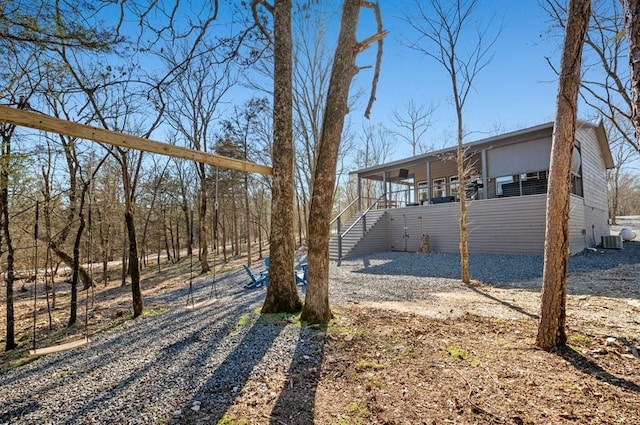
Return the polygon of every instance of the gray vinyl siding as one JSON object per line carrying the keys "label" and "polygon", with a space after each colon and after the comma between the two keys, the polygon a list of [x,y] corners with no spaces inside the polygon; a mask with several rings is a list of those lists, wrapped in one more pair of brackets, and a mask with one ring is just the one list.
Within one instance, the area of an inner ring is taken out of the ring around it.
{"label": "gray vinyl siding", "polygon": [[608,211],[599,209],[595,207],[585,205],[584,209],[585,225],[588,246],[598,246],[601,242],[601,237],[610,234],[610,227],[608,224]]}
{"label": "gray vinyl siding", "polygon": [[353,249],[348,256],[356,256],[376,252],[389,250],[388,223],[387,214],[386,214],[378,220],[369,230],[363,238]]}
{"label": "gray vinyl siding", "polygon": [[572,194],[570,198],[569,234],[569,245],[571,254],[575,254],[584,250],[585,246],[585,236],[587,236],[585,225],[585,207],[583,198]]}
{"label": "gray vinyl siding", "polygon": [[587,243],[590,247],[599,244],[602,236],[609,234],[608,215],[608,194],[606,170],[602,152],[598,144],[595,129],[590,128],[578,128],[576,138],[581,144],[583,186],[584,194],[584,224],[586,231]]}
{"label": "gray vinyl siding", "polygon": [[469,242],[469,248],[470,252],[542,253],[544,248],[545,219],[546,205],[546,195],[533,195],[483,200],[470,203],[468,216]]}
{"label": "gray vinyl siding", "polygon": [[[459,241],[458,227],[459,203],[448,203],[395,209],[389,210],[388,218],[389,222],[389,239],[391,243],[390,249],[397,251],[417,252],[421,245],[422,234],[428,234],[430,238],[430,250],[437,252],[452,252],[457,250]],[[405,237],[405,226],[407,229]]]}
{"label": "gray vinyl siding", "polygon": [[[470,252],[500,252],[543,253],[544,238],[546,195],[531,195],[528,196],[479,200],[468,203],[467,222]],[[390,249],[401,251],[416,252],[420,246],[422,233],[428,234],[430,238],[430,250],[436,252],[457,252],[459,248],[459,203],[442,204],[393,209],[388,210]],[[405,226],[407,231],[405,236]]]}

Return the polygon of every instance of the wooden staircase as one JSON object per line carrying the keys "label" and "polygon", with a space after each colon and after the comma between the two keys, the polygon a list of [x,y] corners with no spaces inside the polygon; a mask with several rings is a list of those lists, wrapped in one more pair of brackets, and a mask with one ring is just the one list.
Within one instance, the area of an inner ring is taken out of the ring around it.
{"label": "wooden staircase", "polygon": [[[386,210],[370,210],[366,215],[366,228],[364,228],[364,222],[362,218],[363,211],[358,212],[347,221],[347,223],[341,226],[342,238],[342,249],[341,249],[342,259],[348,256],[363,242],[367,234],[386,214]],[[329,245],[329,258],[333,261],[339,261],[341,258],[339,258],[339,239],[338,234],[334,234],[330,240]],[[351,227],[357,220],[361,220],[352,227]]]}

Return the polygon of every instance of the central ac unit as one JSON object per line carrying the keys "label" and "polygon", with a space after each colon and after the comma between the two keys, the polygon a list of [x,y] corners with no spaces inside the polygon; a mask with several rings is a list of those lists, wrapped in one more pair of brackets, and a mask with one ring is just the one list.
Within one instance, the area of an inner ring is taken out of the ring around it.
{"label": "central ac unit", "polygon": [[618,235],[614,235],[616,236],[602,236],[602,247],[606,249],[622,249],[623,247],[622,241],[622,237]]}

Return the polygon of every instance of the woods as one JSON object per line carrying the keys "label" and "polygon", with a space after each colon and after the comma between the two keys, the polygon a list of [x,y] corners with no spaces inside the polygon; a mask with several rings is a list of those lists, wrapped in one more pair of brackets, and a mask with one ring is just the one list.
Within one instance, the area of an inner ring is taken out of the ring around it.
{"label": "woods", "polygon": [[[327,323],[331,317],[329,293],[329,244],[332,218],[347,205],[355,205],[354,183],[345,174],[347,160],[365,167],[384,161],[393,151],[392,134],[408,143],[414,156],[425,147],[435,107],[407,101],[409,119],[394,111],[395,130],[370,122],[358,133],[350,120],[356,114],[369,116],[383,70],[382,44],[386,35],[378,3],[354,0],[335,3],[341,12],[340,29],[330,26],[327,9],[313,3],[255,1],[229,5],[216,2],[192,8],[184,2],[173,2],[168,9],[154,3],[82,5],[65,2],[45,3],[41,13],[33,15],[29,1],[4,6],[0,49],[10,61],[2,79],[0,185],[2,236],[0,254],[5,281],[6,311],[5,350],[16,348],[13,298],[17,283],[33,270],[36,282],[50,272],[37,270],[34,264],[70,268],[72,288],[67,325],[78,322],[78,291],[109,284],[108,263],[121,262],[120,285],[130,285],[133,317],[144,314],[141,270],[163,262],[176,262],[188,255],[197,258],[201,275],[211,272],[211,257],[245,258],[247,263],[269,256],[269,282],[262,313],[300,312],[307,323]],[[637,123],[636,2],[624,2],[624,21],[629,48],[630,96],[611,62],[620,55],[597,54],[610,51],[594,35],[610,22],[594,12],[595,30],[588,31],[590,10],[583,11],[584,28],[564,23],[564,9],[556,2],[547,2],[547,9],[574,42],[567,58],[581,58],[583,42],[601,59],[610,91],[623,99],[622,105],[607,109],[602,103],[607,98],[590,78],[580,81],[581,62],[570,63],[574,78],[565,94],[566,62],[559,67],[560,85],[549,184],[547,246],[542,311],[560,319],[539,330],[537,344],[545,348],[566,343],[563,334],[567,246],[551,244],[566,242],[568,201],[567,174],[579,98],[599,107],[611,130],[626,135]],[[463,113],[478,76],[491,62],[501,27],[492,21],[476,27],[475,38],[458,44],[479,7],[479,1],[434,2],[425,5],[417,1],[404,20],[420,41],[405,44],[443,69],[450,84],[455,115],[456,175],[460,194],[477,179],[467,173],[469,157],[462,146],[469,131]],[[460,279],[469,284],[466,211],[467,197],[459,195]],[[295,253],[300,247],[308,249],[308,284],[303,305],[295,283]],[[612,199],[609,213],[614,216],[623,208],[616,193],[628,184],[622,168],[611,170]],[[42,226],[37,241],[42,246],[33,262],[31,230],[36,204],[42,205]],[[88,273],[88,264],[101,264],[101,277]],[[356,105],[362,93],[369,91],[365,109]],[[627,161],[629,150],[620,149],[617,164]],[[219,28],[228,23],[231,15],[236,23],[232,30]],[[617,38],[614,52],[626,46]],[[626,136],[620,146],[633,145]],[[311,15],[314,25],[305,25]]]}
{"label": "woods", "polygon": [[637,423],[640,388],[638,300],[640,296],[640,174],[637,170],[640,98],[640,2],[629,0],[546,0],[542,3],[474,0],[391,2],[351,0],[152,1],[94,2],[17,0],[0,4],[0,50],[6,62],[0,74],[0,270],[1,280],[0,423],[329,423],[623,423]]}

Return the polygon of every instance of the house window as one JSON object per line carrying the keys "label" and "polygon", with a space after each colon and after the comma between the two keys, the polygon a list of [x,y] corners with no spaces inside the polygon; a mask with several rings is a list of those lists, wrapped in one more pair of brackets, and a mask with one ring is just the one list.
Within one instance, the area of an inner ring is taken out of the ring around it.
{"label": "house window", "polygon": [[438,178],[432,180],[432,198],[446,197],[446,178]]}
{"label": "house window", "polygon": [[583,197],[583,186],[582,177],[574,174],[573,176],[572,174],[572,182],[571,193],[581,197]]}
{"label": "house window", "polygon": [[521,187],[522,195],[526,195],[543,194],[547,193],[547,171],[540,171],[538,172],[522,174],[520,175]]}
{"label": "house window", "polygon": [[499,196],[509,196],[509,194],[505,193],[504,188],[505,185],[509,184],[514,182],[513,176],[500,176],[502,177],[498,177],[495,179],[496,185],[496,195]]}
{"label": "house window", "polygon": [[457,201],[459,198],[459,191],[458,176],[453,176],[449,177],[449,196],[453,196]]}
{"label": "house window", "polygon": [[425,181],[421,181],[423,182],[418,182],[418,200],[421,204],[428,199],[428,183]]}

